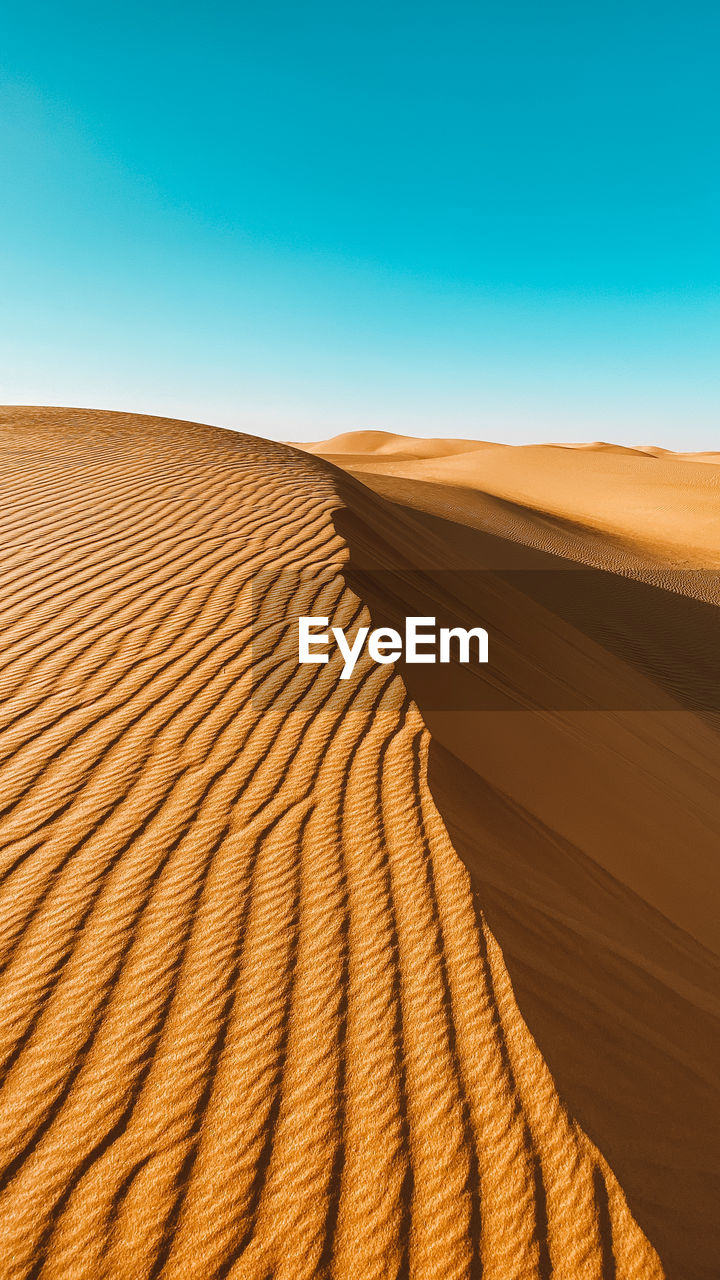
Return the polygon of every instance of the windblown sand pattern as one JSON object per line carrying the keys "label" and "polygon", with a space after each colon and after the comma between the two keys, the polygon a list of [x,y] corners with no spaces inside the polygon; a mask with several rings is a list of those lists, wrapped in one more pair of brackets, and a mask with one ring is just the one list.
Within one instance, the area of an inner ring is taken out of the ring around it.
{"label": "windblown sand pattern", "polygon": [[394,668],[359,664],[354,680],[338,684],[339,666],[297,667],[287,641],[286,582],[295,582],[294,610],[327,614],[344,626],[365,613],[340,572],[349,552],[332,519],[342,502],[332,468],[283,446],[190,424],[80,411],[6,410],[2,419],[1,898],[0,1274],[8,1280],[215,1280],[341,1280],[546,1280],[647,1280],[664,1274],[605,1160],[568,1113],[517,1006],[499,946],[476,908],[467,871],[452,846],[427,783],[428,730]]}

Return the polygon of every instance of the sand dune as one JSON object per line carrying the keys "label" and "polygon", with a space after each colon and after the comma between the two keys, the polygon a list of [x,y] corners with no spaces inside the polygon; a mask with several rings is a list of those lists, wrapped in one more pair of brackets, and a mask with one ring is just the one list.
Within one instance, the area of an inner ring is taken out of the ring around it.
{"label": "sand dune", "polygon": [[340,465],[362,478],[376,474],[444,486],[458,492],[444,495],[446,501],[462,501],[464,492],[469,492],[472,503],[477,492],[518,506],[523,512],[617,542],[626,548],[680,567],[720,568],[720,518],[718,514],[719,476],[713,464],[719,455],[674,454],[662,450],[632,449],[600,442],[583,446],[502,446],[454,441],[446,451],[444,441],[407,441],[399,456],[376,446],[375,433],[357,432],[303,448]]}
{"label": "sand dune", "polygon": [[[408,612],[438,613],[449,590],[455,617],[466,625],[482,611],[501,644],[494,650],[506,700],[499,711],[470,686],[477,681],[459,668],[454,674],[452,708],[429,678],[430,668],[403,667],[403,676],[430,729],[429,783],[455,846],[469,867],[486,919],[500,942],[520,1006],[571,1109],[610,1160],[634,1209],[673,1277],[714,1277],[720,1248],[715,1208],[720,1190],[717,1136],[720,1030],[717,848],[720,836],[718,709],[718,615],[713,553],[713,491],[696,468],[674,455],[659,476],[647,475],[648,460],[632,460],[624,472],[625,514],[595,449],[579,452],[588,469],[572,469],[564,506],[598,504],[585,523],[568,519],[560,509],[561,483],[551,472],[552,448],[508,450],[514,501],[494,496],[494,454],[467,454],[449,482],[439,466],[419,479],[412,469],[348,467],[381,496],[359,513],[352,480],[337,522],[346,532],[355,565],[391,571],[374,613],[393,622],[389,586]],[[602,599],[607,627],[589,629],[580,605],[584,594]],[[532,711],[535,691],[549,688],[551,702]],[[564,697],[552,703],[552,681],[562,681]],[[666,511],[672,537],[656,536]],[[559,599],[546,585],[570,583]],[[534,504],[522,505],[518,492],[533,492]],[[555,504],[542,507],[552,484]]]}
{"label": "sand dune", "polygon": [[[495,564],[521,547],[522,519],[490,542],[478,526],[424,509],[429,484],[390,474],[400,506],[316,458],[284,446],[198,425],[87,410],[2,410],[3,560],[0,757],[2,783],[0,1276],[55,1280],[396,1278],[626,1280],[713,1275],[711,1201],[718,1160],[710,1142],[712,993],[710,878],[688,888],[671,861],[683,836],[686,880],[706,875],[706,852],[717,832],[715,728],[683,705],[665,712],[667,738],[647,743],[647,728],[602,711],[610,739],[534,711],[503,718],[490,747],[465,713],[433,709],[432,691],[400,669],[360,661],[351,681],[338,682],[338,665],[298,667],[292,626],[299,613],[321,613],[348,627],[393,605],[358,592],[363,570],[400,572],[415,591],[414,567]],[[615,782],[622,788],[605,837],[601,822],[588,842],[586,803],[605,805]],[[611,844],[629,817],[627,787],[645,785],[624,847]],[[655,1073],[634,1130],[632,1066],[645,1083]],[[630,679],[627,660],[610,655],[608,679]],[[532,771],[517,749],[536,724]],[[458,482],[436,477],[430,507]],[[504,587],[497,596],[498,618],[514,604]],[[561,749],[572,777],[552,777]],[[656,839],[661,872],[655,884],[651,853]],[[606,1036],[605,1058],[588,1060]]]}
{"label": "sand dune", "polygon": [[350,432],[311,445],[295,442],[294,447],[324,456],[336,456],[340,457],[376,455],[397,460],[409,460],[432,459],[471,452],[481,449],[491,449],[501,447],[488,442],[446,438],[431,438],[409,437],[383,431],[369,430]]}

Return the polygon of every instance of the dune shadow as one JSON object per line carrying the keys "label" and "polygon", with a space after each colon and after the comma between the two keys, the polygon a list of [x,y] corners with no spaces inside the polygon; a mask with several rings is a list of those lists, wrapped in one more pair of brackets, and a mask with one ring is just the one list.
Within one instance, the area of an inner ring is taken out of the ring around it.
{"label": "dune shadow", "polygon": [[[400,626],[403,614],[433,615],[465,628],[482,623],[490,632],[491,661],[483,672],[454,662],[444,668],[397,664],[431,732],[429,787],[455,847],[471,874],[478,904],[502,948],[519,1007],[551,1070],[562,1099],[610,1164],[641,1227],[658,1251],[671,1280],[712,1280],[720,1254],[717,1062],[720,1058],[719,964],[711,945],[657,906],[668,863],[692,856],[708,875],[685,885],[684,911],[703,917],[703,897],[717,882],[714,860],[720,840],[720,739],[716,731],[720,678],[720,610],[659,585],[572,564],[558,556],[509,544],[494,534],[389,502],[350,480],[335,525],[351,549],[346,581],[368,604],[374,626]],[[692,732],[670,737],[676,713],[696,724],[702,739],[702,771],[693,756]],[[669,781],[652,777],[658,735],[664,735]],[[538,781],[561,799],[558,820],[550,818],[538,796]],[[574,839],[563,828],[562,789],[564,778],[573,819]],[[567,762],[575,760],[580,790],[589,789],[584,813]],[[706,800],[700,815],[694,785],[701,770]],[[494,759],[492,737],[501,723],[502,760]],[[542,749],[529,756],[528,737],[534,733]],[[606,1240],[607,1274],[612,1275],[612,1243]],[[666,798],[651,804],[651,785]]]}

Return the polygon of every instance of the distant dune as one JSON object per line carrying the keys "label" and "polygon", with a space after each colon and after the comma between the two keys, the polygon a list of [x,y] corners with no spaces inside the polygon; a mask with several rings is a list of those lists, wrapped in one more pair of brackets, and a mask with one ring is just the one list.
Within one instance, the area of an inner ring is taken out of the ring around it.
{"label": "distant dune", "polygon": [[[621,540],[627,547],[678,566],[720,569],[719,454],[677,454],[649,447],[641,449],[608,444],[505,446],[485,442],[414,439],[377,432],[356,432],[318,443],[296,446],[334,462],[361,478],[375,474],[452,487],[442,501],[463,502],[462,489],[497,498],[547,520],[569,522],[606,539]],[[394,491],[386,485],[383,490],[387,495]]]}
{"label": "distant dune", "polygon": [[500,447],[487,442],[460,440],[462,439],[408,437],[381,431],[358,431],[343,434],[329,440],[311,444],[297,444],[293,446],[324,456],[347,455],[380,455],[398,460],[409,460],[430,459],[468,453],[476,450]]}
{"label": "distant dune", "polygon": [[[2,484],[0,927],[0,1275],[6,1280],[331,1280],[709,1280],[717,1274],[717,913],[720,751],[716,719],[694,686],[676,688],[666,653],[639,653],[641,619],[673,635],[714,636],[713,467],[662,455],[418,441],[371,432],[322,443],[322,455],[196,424],[79,409],[0,409]],[[491,616],[503,656],[503,710],[479,707],[474,671],[456,666],[442,698],[425,668],[360,663],[343,683],[335,656],[325,667],[297,666],[295,619],[321,613],[340,626],[382,621],[402,607]],[[600,637],[541,591],[588,567],[621,592],[622,620]],[[534,688],[546,690],[548,708],[526,706]]]}

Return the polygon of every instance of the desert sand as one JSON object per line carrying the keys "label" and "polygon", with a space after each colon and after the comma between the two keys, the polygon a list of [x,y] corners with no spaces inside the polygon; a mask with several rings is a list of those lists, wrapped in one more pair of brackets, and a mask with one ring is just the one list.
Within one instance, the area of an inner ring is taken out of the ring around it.
{"label": "desert sand", "polygon": [[[81,409],[2,409],[1,913],[0,1276],[49,1280],[330,1280],[656,1280],[708,1280],[717,1274],[717,912],[720,751],[715,711],[702,700],[712,676],[718,477],[715,461],[610,449],[504,450],[502,446],[403,440],[369,432],[303,450],[196,424]],[[359,662],[351,682],[338,682],[338,663],[299,668],[292,624],[299,614],[325,614],[344,627],[395,614],[388,581],[421,613],[451,602],[456,614],[487,609],[504,648],[499,706],[484,707],[467,668],[450,673],[460,707],[434,689],[425,669]],[[535,584],[586,570],[623,585],[621,626],[600,637],[538,596]],[[702,685],[673,681],[666,650],[637,658],[638,618],[673,637],[700,636]],[[516,617],[533,627],[531,651],[514,643]],[[531,706],[533,688],[544,687],[548,706]]]}

